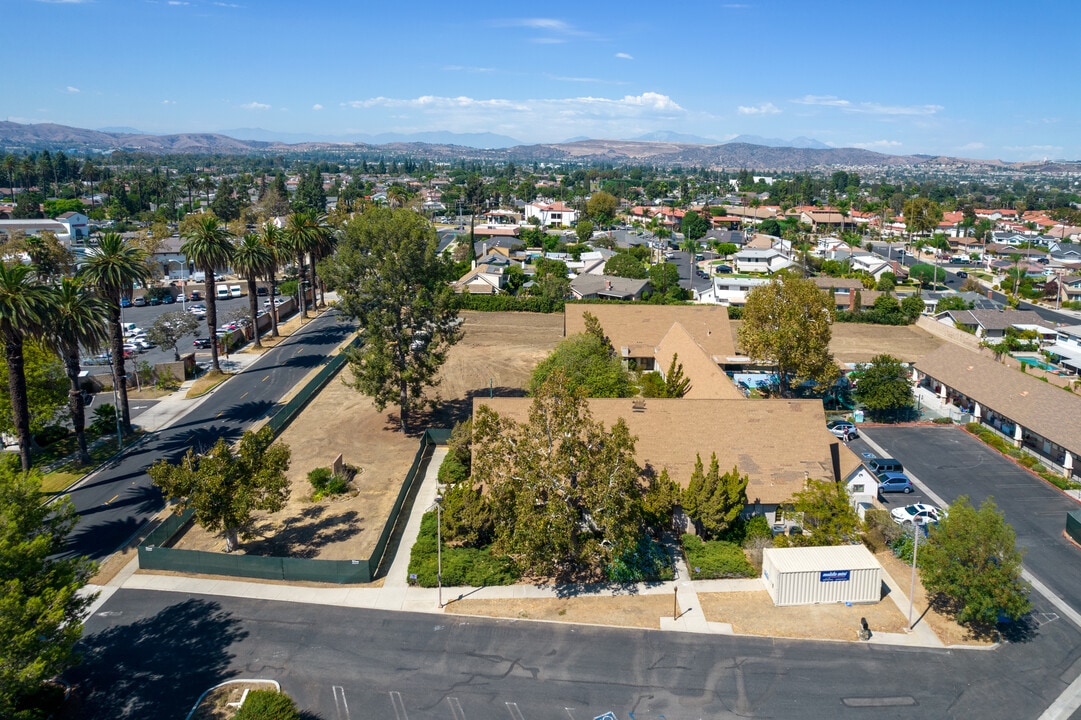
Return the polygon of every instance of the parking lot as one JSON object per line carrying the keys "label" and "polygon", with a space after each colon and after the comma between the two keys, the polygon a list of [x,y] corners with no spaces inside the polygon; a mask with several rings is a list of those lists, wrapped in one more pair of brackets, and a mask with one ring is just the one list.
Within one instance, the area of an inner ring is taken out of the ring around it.
{"label": "parking lot", "polygon": [[[134,323],[144,331],[148,330],[156,318],[165,313],[185,310],[190,303],[177,303],[152,306],[122,308],[121,317],[122,323]],[[217,301],[218,325],[222,324],[238,309],[248,311],[248,297],[232,298]],[[155,347],[137,355],[127,363],[146,361],[152,365],[159,363],[172,362],[174,358],[172,350]],[[185,337],[177,346],[182,355],[194,349],[193,344],[195,337],[208,337],[206,323],[203,319],[196,333]],[[84,364],[83,369],[93,375],[103,374],[107,375],[112,372],[108,363],[101,365]],[[264,298],[260,298],[258,303],[261,310]],[[198,303],[205,304],[205,300]]]}
{"label": "parking lot", "polygon": [[[1081,575],[1072,571],[1081,561],[1081,551],[1063,536],[1066,513],[1081,507],[1077,501],[986,445],[957,426],[899,426],[860,428],[865,436],[904,464],[906,473],[916,482],[918,491],[910,495],[885,495],[888,508],[919,502],[940,506],[939,498],[948,504],[967,494],[974,508],[991,496],[1016,533],[1018,545],[1025,552],[1024,565],[1027,571],[1075,609],[1081,610]],[[865,442],[857,439],[849,446],[866,460],[865,453],[878,454]],[[938,498],[929,496],[920,486],[930,489]]]}

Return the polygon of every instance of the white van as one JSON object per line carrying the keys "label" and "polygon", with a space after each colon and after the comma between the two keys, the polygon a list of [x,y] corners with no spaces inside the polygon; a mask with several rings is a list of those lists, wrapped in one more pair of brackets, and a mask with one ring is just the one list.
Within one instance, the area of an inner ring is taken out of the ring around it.
{"label": "white van", "polygon": [[240,285],[229,285],[229,296],[233,298],[238,298],[242,296],[241,287]]}
{"label": "white van", "polygon": [[230,291],[228,285],[216,285],[216,299],[222,300],[223,299],[228,299],[230,296]]}

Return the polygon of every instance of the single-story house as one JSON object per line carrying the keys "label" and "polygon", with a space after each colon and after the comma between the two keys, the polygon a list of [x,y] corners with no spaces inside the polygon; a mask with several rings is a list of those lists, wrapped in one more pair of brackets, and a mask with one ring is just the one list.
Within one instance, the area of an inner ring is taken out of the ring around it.
{"label": "single-story house", "polygon": [[571,280],[571,292],[576,299],[593,299],[597,298],[621,300],[642,300],[643,293],[649,290],[651,286],[649,279],[632,279],[615,276],[587,274],[579,275]]}
{"label": "single-story house", "polygon": [[734,260],[736,271],[742,273],[764,273],[771,274],[791,266],[792,262],[783,254],[775,249],[753,249],[745,248],[734,254]]}

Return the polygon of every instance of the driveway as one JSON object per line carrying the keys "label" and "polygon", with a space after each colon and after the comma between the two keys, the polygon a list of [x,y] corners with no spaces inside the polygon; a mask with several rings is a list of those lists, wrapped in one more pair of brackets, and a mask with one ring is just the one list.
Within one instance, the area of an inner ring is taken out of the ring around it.
{"label": "driveway", "polygon": [[[985,445],[959,427],[877,427],[860,429],[866,436],[902,462],[909,473],[949,504],[962,495],[967,495],[975,508],[988,497],[992,497],[1016,532],[1018,545],[1025,550],[1024,567],[1037,579],[1076,610],[1081,611],[1081,574],[1074,571],[1081,563],[1081,551],[1062,536],[1067,512],[1081,508],[1078,502]],[[925,494],[921,492],[908,496],[914,503]]]}

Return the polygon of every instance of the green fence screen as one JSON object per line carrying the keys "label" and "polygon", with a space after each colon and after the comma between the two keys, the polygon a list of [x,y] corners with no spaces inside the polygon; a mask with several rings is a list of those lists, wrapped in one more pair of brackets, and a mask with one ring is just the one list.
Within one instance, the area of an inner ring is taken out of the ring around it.
{"label": "green fence screen", "polygon": [[1075,510],[1067,513],[1066,524],[1066,533],[1076,542],[1081,544],[1081,510]]}

